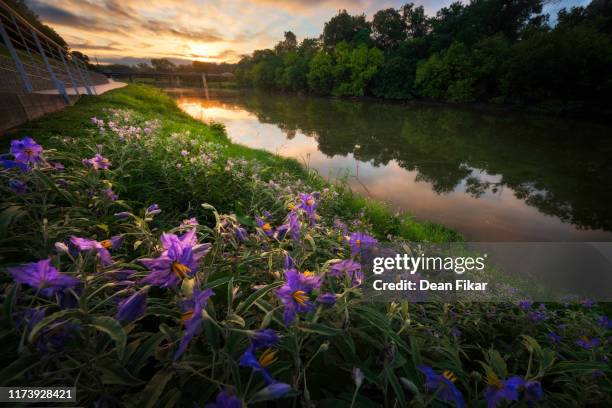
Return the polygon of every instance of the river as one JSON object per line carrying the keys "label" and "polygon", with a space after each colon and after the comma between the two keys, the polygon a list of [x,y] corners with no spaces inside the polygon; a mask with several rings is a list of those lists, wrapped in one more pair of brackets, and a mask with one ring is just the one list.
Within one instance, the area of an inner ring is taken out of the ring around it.
{"label": "river", "polygon": [[173,89],[167,91],[175,97],[180,108],[198,120],[224,123],[231,141],[296,159],[330,179],[346,177],[350,186],[364,195],[387,202],[395,209],[410,212],[416,219],[434,221],[455,229],[472,241],[612,241],[612,128],[599,124],[504,112],[486,112],[463,108],[411,105],[378,101],[358,101],[271,94],[248,91],[225,90],[211,91],[209,100],[201,92],[191,89]]}

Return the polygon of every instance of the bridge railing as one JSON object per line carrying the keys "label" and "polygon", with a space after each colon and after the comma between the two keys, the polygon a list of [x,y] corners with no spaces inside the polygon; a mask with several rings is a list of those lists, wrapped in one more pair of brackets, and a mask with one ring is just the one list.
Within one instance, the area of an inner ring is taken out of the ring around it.
{"label": "bridge railing", "polygon": [[77,97],[82,94],[96,95],[95,85],[107,82],[106,78],[101,75],[90,72],[84,62],[34,27],[5,3],[0,0],[0,91],[35,93],[57,93],[65,99],[66,103],[70,103],[72,95]]}

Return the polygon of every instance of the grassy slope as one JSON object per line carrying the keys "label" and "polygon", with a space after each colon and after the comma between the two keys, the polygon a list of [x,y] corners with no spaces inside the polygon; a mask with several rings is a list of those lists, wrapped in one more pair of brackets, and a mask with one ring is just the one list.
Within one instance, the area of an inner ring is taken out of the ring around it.
{"label": "grassy slope", "polygon": [[[93,116],[100,115],[104,108],[117,108],[130,109],[144,116],[161,119],[164,133],[170,134],[174,132],[189,131],[193,134],[200,134],[210,141],[229,145],[226,151],[229,156],[242,157],[248,160],[257,160],[269,168],[271,172],[279,174],[285,172],[298,176],[314,189],[323,188],[326,183],[317,175],[306,171],[297,161],[283,158],[264,151],[230,143],[221,127],[211,127],[192,118],[180,110],[172,99],[159,90],[147,86],[137,85],[130,86],[112,91],[98,97],[84,97],[74,106],[29,123],[16,131],[14,135],[28,134],[44,145],[48,145],[51,136],[58,135],[77,138]],[[460,235],[440,225],[427,222],[416,222],[409,214],[395,215],[383,204],[355,195],[347,189],[343,189],[335,211],[344,218],[354,218],[361,210],[373,225],[375,231],[381,238],[390,234],[404,237],[411,240],[436,242],[461,240]],[[142,201],[148,201],[156,198],[143,196]],[[5,146],[10,138],[5,138],[1,143]],[[228,208],[230,212],[236,209]]]}

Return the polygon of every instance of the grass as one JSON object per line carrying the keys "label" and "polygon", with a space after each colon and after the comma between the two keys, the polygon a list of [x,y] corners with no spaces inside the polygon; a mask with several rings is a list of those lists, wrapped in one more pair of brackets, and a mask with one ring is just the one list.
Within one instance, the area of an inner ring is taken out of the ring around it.
{"label": "grass", "polygon": [[[84,127],[89,126],[90,118],[100,114],[104,108],[129,109],[146,119],[163,118],[163,127],[161,131],[165,134],[184,132],[201,135],[204,140],[225,145],[227,157],[242,157],[248,160],[254,160],[266,167],[270,177],[276,178],[283,173],[288,173],[304,181],[313,191],[326,187],[327,183],[314,172],[305,170],[297,161],[277,156],[262,150],[253,149],[229,142],[222,127],[218,125],[211,127],[190,117],[179,109],[171,98],[156,88],[140,85],[130,85],[96,97],[84,97],[74,106],[25,125],[13,133],[30,135],[44,144],[50,142],[52,147],[59,147],[50,139],[56,135],[78,139]],[[402,237],[414,241],[445,242],[462,240],[460,234],[441,225],[428,222],[418,222],[408,214],[395,215],[385,204],[356,195],[343,186],[337,186],[341,196],[334,205],[333,211],[344,218],[356,218],[361,215],[370,221],[377,236],[383,239],[389,235]],[[159,187],[156,180],[151,180],[152,184],[146,191],[142,191],[134,197],[143,202],[152,201],[166,203],[165,197],[158,197]],[[242,208],[232,208],[234,203],[222,200],[219,211],[228,212],[241,212]],[[3,144],[7,146],[9,138],[3,139]]]}
{"label": "grass", "polygon": [[[200,124],[184,114],[162,92],[146,86],[130,86],[96,98],[84,98],[76,106],[24,126],[14,137],[29,133],[44,147],[43,160],[28,172],[0,168],[0,257],[1,319],[0,386],[76,386],[79,405],[109,407],[201,406],[229,393],[244,406],[394,407],[457,406],[485,406],[513,378],[518,406],[611,406],[610,327],[599,305],[576,301],[560,304],[504,303],[376,301],[367,294],[367,285],[351,272],[331,273],[341,259],[358,268],[367,261],[369,235],[402,243],[402,239],[441,241],[459,238],[452,232],[435,224],[418,223],[406,215],[395,216],[384,206],[327,183],[291,160],[229,143],[221,126]],[[97,153],[110,160],[110,168],[96,170],[86,163]],[[41,285],[34,277],[46,278],[56,270],[63,283]],[[49,267],[38,274],[32,263],[38,261]],[[267,350],[256,339],[267,332]],[[207,300],[197,293],[211,294]]]}

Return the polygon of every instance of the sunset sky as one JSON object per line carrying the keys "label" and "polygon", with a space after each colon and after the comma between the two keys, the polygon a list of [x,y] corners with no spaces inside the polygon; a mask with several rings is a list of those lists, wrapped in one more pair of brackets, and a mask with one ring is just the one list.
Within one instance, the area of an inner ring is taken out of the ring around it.
{"label": "sunset sky", "polygon": [[[291,30],[301,39],[305,37],[316,37],[321,33],[324,23],[343,8],[352,13],[364,13],[370,18],[377,10],[390,7],[399,7],[408,1],[340,0],[259,0],[248,1],[228,0],[26,0],[27,4],[40,16],[43,22],[52,26],[75,49],[80,50],[102,63],[134,63],[154,58],[170,58],[176,62],[197,60],[219,62],[224,61],[235,62],[243,55],[258,49],[271,47],[282,38],[284,31]],[[451,0],[413,0],[415,4],[424,6],[428,14],[433,15],[438,9],[451,3]],[[557,0],[546,8],[552,14],[562,7],[588,4],[588,0]]]}

